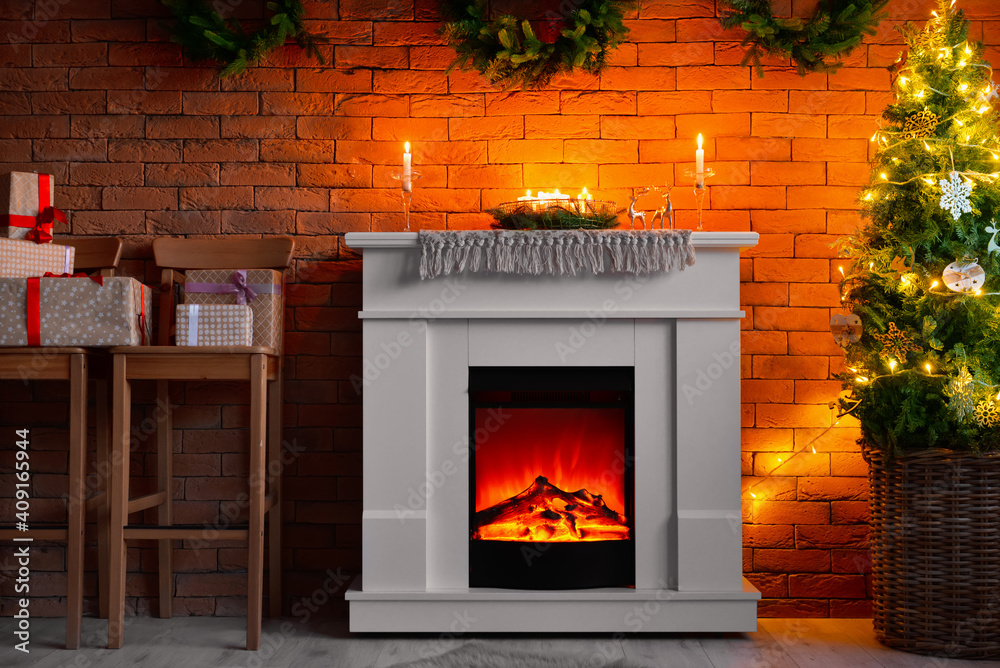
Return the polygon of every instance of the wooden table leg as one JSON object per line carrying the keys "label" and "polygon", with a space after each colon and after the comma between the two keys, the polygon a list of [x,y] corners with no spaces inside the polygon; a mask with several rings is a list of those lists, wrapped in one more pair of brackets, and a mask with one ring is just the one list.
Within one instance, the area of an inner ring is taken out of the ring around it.
{"label": "wooden table leg", "polygon": [[266,434],[267,396],[266,355],[250,355],[251,370],[250,427],[249,508],[247,618],[247,649],[256,651],[260,645],[262,617],[264,507],[266,452],[265,438]]}
{"label": "wooden table leg", "polygon": [[268,493],[272,500],[272,506],[268,513],[268,554],[269,616],[273,618],[281,617],[282,611],[282,526],[282,471],[283,465],[281,461],[283,431],[282,426],[283,398],[282,375],[280,369],[278,378],[269,383],[268,396]]}
{"label": "wooden table leg", "polygon": [[109,572],[109,541],[108,532],[109,514],[110,442],[111,436],[109,425],[109,382],[103,379],[95,381],[96,394],[95,401],[96,425],[96,469],[100,478],[99,491],[102,495],[96,511],[97,519],[98,551],[98,583],[99,617],[107,620],[109,612],[108,592]]}
{"label": "wooden table leg", "polygon": [[[173,434],[168,381],[157,380],[157,411],[163,413],[157,427],[157,467],[158,491],[166,493],[166,498],[158,508],[158,525],[163,526],[171,526],[173,521],[172,503],[173,487]],[[168,539],[160,539],[158,545],[159,617],[164,618],[172,618],[173,588],[173,541]]]}
{"label": "wooden table leg", "polygon": [[68,492],[67,575],[68,582],[67,597],[66,649],[78,649],[80,645],[82,616],[84,526],[86,499],[84,486],[87,427],[87,360],[84,354],[70,355],[70,390]]}
{"label": "wooden table leg", "polygon": [[127,356],[115,354],[113,364],[112,441],[109,507],[109,610],[108,649],[122,648],[124,636],[125,597],[126,571],[124,529],[127,518],[129,475],[131,390],[126,374]]}

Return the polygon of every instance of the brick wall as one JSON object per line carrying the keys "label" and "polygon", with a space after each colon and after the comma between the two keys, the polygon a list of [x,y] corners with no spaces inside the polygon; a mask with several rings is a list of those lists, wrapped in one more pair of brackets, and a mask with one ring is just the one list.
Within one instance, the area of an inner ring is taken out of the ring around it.
{"label": "brick wall", "polygon": [[[875,117],[891,99],[888,66],[901,50],[896,25],[928,16],[934,0],[892,0],[888,20],[839,74],[804,77],[775,62],[763,80],[739,66],[741,34],[720,29],[712,0],[644,0],[642,13],[629,21],[632,33],[602,77],[563,77],[543,91],[495,93],[472,73],[443,73],[453,54],[437,38],[433,1],[308,1],[314,28],[329,33],[325,68],[287,47],[265,67],[221,83],[213,69],[186,62],[158,27],[164,10],[151,0],[6,0],[0,11],[0,170],[43,170],[56,175],[58,205],[72,212],[72,234],[121,236],[127,243],[123,272],[155,281],[149,243],[154,236],[296,234],[298,245],[288,296],[287,437],[301,452],[286,470],[286,589],[292,597],[309,594],[329,567],[357,571],[360,560],[360,398],[347,379],[360,369],[358,257],[343,245],[343,232],[401,229],[398,195],[389,174],[398,164],[403,140],[414,142],[414,163],[423,174],[414,196],[414,222],[428,228],[478,228],[490,221],[482,210],[532,188],[588,189],[623,204],[631,187],[674,182],[679,226],[692,227],[694,201],[682,172],[692,160],[696,133],[706,134],[706,160],[714,169],[706,228],[758,231],[761,243],[743,259],[743,464],[745,495],[745,572],[763,591],[762,616],[854,616],[866,614],[866,472],[849,419],[828,432],[841,357],[828,332],[829,313],[838,306],[837,261],[829,243],[856,227],[855,196],[864,182]],[[246,391],[191,382],[176,387],[177,521],[213,521],[240,492]],[[64,483],[65,387],[44,383],[31,386],[0,384],[2,425],[34,427],[37,515],[58,517]],[[194,614],[241,614],[245,552],[230,546],[196,549],[178,551],[177,609]],[[35,613],[59,613],[65,585],[62,548],[38,548],[35,564]],[[142,544],[129,550],[129,600],[138,610],[155,609],[155,550]],[[1000,63],[1000,10],[992,0],[960,0],[973,19],[972,36],[990,43],[989,57]],[[153,416],[150,388],[138,388],[136,487],[147,485],[155,463],[141,418]],[[232,0],[237,16],[260,16],[262,0]],[[816,2],[793,0],[797,14]],[[4,450],[3,472],[10,471],[11,452]],[[12,582],[5,579],[0,594],[10,598]]]}

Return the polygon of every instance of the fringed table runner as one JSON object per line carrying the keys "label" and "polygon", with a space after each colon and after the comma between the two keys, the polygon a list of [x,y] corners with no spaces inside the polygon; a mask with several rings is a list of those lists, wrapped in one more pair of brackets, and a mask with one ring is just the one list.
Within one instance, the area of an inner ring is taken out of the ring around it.
{"label": "fringed table runner", "polygon": [[420,276],[424,279],[464,272],[484,272],[535,275],[576,275],[583,272],[632,274],[666,273],[674,269],[682,269],[695,263],[695,251],[690,242],[691,230],[587,230],[545,231],[475,230],[471,231],[420,231],[419,238],[421,249]]}

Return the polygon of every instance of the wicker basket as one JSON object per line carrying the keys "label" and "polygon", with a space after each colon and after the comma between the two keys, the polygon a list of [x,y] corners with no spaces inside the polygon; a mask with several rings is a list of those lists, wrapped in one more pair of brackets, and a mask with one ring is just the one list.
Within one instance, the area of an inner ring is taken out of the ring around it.
{"label": "wicker basket", "polygon": [[890,647],[914,653],[957,658],[984,658],[1000,656],[1000,455],[977,455],[939,450],[924,451],[886,461],[882,453],[863,445],[864,454],[870,466],[874,626],[878,640]]}

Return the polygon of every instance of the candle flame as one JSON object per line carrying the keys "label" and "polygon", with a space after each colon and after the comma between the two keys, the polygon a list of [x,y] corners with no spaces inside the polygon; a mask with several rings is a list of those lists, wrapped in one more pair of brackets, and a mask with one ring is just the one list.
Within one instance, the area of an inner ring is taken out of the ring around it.
{"label": "candle flame", "polygon": [[698,149],[702,149],[703,145],[703,138],[702,134],[699,133],[697,140]]}
{"label": "candle flame", "polygon": [[410,143],[405,141],[404,148],[405,153],[410,153]]}

